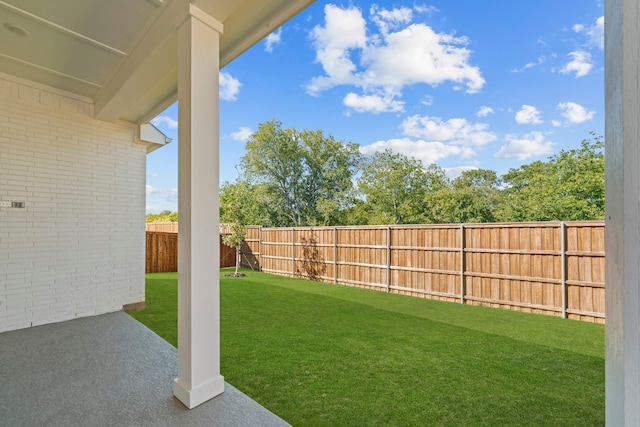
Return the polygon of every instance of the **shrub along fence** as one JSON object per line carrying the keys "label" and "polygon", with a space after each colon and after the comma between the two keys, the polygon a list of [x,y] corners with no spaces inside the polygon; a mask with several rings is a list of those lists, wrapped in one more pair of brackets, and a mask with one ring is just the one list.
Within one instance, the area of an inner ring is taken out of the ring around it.
{"label": "shrub along fence", "polygon": [[[146,273],[165,272],[176,272],[178,269],[178,232],[146,231]],[[220,267],[228,267],[235,266],[236,260],[236,253],[235,249],[226,245],[222,242],[222,234],[220,237]]]}
{"label": "shrub along fence", "polygon": [[242,257],[242,265],[267,272],[426,298],[560,316],[577,320],[605,323],[604,245],[604,221],[590,222],[559,222],[381,226],[278,228],[248,227]]}

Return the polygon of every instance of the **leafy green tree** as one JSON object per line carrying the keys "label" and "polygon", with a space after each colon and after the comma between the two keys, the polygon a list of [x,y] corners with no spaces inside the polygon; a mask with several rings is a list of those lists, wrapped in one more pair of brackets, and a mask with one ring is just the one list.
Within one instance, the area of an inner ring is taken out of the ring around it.
{"label": "leafy green tree", "polygon": [[448,179],[441,167],[432,164],[425,169],[420,161],[388,150],[374,154],[363,161],[355,144],[344,144],[318,131],[283,129],[279,121],[271,121],[259,125],[258,130],[247,143],[247,152],[242,159],[240,179],[234,183],[225,183],[221,189],[221,221],[234,223],[239,211],[242,218],[241,223],[277,226],[484,222],[504,221],[585,220],[602,219],[604,215],[604,141],[594,135],[583,141],[580,148],[561,152],[545,161],[537,161],[513,170],[499,178],[493,170],[483,169],[466,171],[454,180]]}
{"label": "leafy green tree", "polygon": [[146,215],[146,223],[161,222],[178,222],[178,212],[172,212],[168,210],[165,210],[157,214],[150,213]]}
{"label": "leafy green tree", "polygon": [[501,182],[494,171],[486,169],[463,171],[460,176],[453,180],[450,186],[443,188],[434,195],[434,215],[439,223],[471,223],[496,222],[496,214],[501,198],[499,187]]}
{"label": "leafy green tree", "polygon": [[342,220],[334,225],[364,225],[369,224],[370,211],[366,202],[360,198],[356,198],[353,203],[353,204],[344,209],[340,211],[341,216],[340,220]]}
{"label": "leafy green tree", "polygon": [[360,163],[360,155],[357,144],[336,141],[332,136],[326,136],[320,131],[283,129],[281,122],[274,120],[261,124],[246,144],[246,153],[241,160],[242,178],[255,186],[260,186],[272,218],[277,221],[277,226],[329,225],[338,221],[340,211],[352,203],[353,195],[352,179]]}
{"label": "leafy green tree", "polygon": [[273,212],[269,208],[270,204],[265,186],[260,184],[255,185],[243,180],[239,179],[235,183],[224,182],[220,189],[220,222],[225,223],[232,223],[239,222],[245,225],[277,226],[282,222],[273,216]]}
{"label": "leafy green tree", "polygon": [[368,211],[368,224],[395,224],[420,222],[424,207],[422,202],[430,184],[420,161],[392,151],[388,149],[381,152],[374,153],[365,163],[358,181],[358,190],[363,196],[365,203],[363,207]]}
{"label": "leafy green tree", "polygon": [[426,179],[426,190],[424,196],[424,200],[422,217],[422,221],[426,223],[439,223],[446,222],[442,217],[440,210],[440,206],[443,200],[442,195],[447,194],[450,189],[451,183],[449,179],[446,175],[444,169],[437,165],[431,163],[424,171]]}
{"label": "leafy green tree", "polygon": [[236,251],[236,263],[234,276],[239,277],[240,275],[239,271],[241,259],[241,248],[243,243],[246,236],[246,227],[238,222],[234,222],[231,226],[231,233],[223,235],[222,240],[224,244],[231,247],[235,247]]}
{"label": "leafy green tree", "polygon": [[511,170],[503,176],[505,187],[503,191],[504,211],[504,219],[509,221],[592,220],[604,219],[604,140],[592,133],[590,138],[582,141],[580,148],[562,151],[545,162],[538,161]]}

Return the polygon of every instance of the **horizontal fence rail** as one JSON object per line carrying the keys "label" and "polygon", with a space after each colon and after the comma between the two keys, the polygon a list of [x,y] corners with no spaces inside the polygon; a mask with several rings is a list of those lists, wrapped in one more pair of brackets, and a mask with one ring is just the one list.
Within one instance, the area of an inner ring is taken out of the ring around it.
{"label": "horizontal fence rail", "polygon": [[604,221],[587,222],[561,222],[472,224],[275,228],[248,227],[242,254],[242,265],[267,272],[426,298],[559,316],[578,320],[603,323],[605,318],[604,249]]}
{"label": "horizontal fence rail", "polygon": [[[167,272],[174,272],[178,271],[178,232],[146,231],[146,273]],[[236,253],[235,248],[225,245],[222,241],[222,236],[220,236],[220,267],[231,267],[236,265]]]}
{"label": "horizontal fence rail", "polygon": [[178,231],[178,222],[156,222],[154,223],[146,223],[146,231],[156,232],[160,232],[177,233]]}
{"label": "horizontal fence rail", "polygon": [[[153,223],[146,223],[146,231],[153,231],[174,233],[178,233],[178,222],[155,222]],[[226,223],[220,223],[219,226],[220,234],[232,234],[232,224]]]}

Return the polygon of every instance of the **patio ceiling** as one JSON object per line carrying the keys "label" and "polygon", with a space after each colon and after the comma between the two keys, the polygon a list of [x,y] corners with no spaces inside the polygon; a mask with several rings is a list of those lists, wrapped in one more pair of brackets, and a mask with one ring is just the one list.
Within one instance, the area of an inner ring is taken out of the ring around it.
{"label": "patio ceiling", "polygon": [[149,120],[177,99],[177,38],[175,29],[184,18],[188,4],[192,3],[223,24],[224,30],[220,40],[220,67],[224,66],[310,4],[313,0],[49,0],[0,0],[0,72],[59,89],[90,99],[94,102],[96,118],[108,121],[124,120],[140,124]]}

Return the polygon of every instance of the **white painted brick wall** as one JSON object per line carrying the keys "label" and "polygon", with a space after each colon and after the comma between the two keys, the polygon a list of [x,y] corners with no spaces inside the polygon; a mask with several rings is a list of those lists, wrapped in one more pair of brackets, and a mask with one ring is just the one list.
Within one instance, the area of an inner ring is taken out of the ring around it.
{"label": "white painted brick wall", "polygon": [[0,207],[0,332],[119,310],[126,304],[144,301],[144,264],[145,260],[144,221],[146,147],[135,143],[135,128],[127,124],[112,124],[94,120],[92,104],[56,91],[32,87],[0,77],[0,201],[25,201],[25,209]]}

